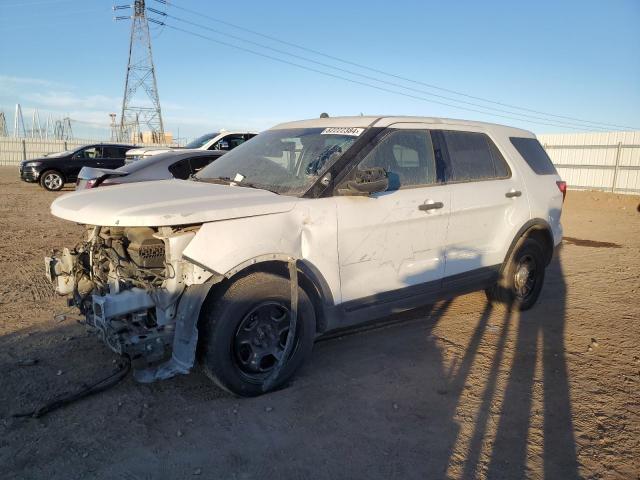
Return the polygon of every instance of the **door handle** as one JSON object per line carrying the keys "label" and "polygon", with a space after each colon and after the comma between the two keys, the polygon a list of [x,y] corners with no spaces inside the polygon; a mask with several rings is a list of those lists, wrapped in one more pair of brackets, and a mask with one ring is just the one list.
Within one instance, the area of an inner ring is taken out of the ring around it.
{"label": "door handle", "polygon": [[423,211],[427,211],[431,210],[440,209],[444,206],[443,202],[435,202],[431,203],[425,203],[418,206],[419,210]]}
{"label": "door handle", "polygon": [[522,192],[517,190],[510,190],[510,191],[505,194],[505,195],[507,198],[520,197],[522,194]]}

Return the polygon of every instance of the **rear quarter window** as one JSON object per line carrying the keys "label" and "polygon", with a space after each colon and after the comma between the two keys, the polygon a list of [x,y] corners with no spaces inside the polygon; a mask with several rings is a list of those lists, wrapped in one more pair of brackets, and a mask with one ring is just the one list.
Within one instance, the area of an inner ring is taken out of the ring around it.
{"label": "rear quarter window", "polygon": [[557,171],[551,160],[542,146],[537,139],[532,138],[510,137],[510,141],[532,170],[539,175],[557,175]]}

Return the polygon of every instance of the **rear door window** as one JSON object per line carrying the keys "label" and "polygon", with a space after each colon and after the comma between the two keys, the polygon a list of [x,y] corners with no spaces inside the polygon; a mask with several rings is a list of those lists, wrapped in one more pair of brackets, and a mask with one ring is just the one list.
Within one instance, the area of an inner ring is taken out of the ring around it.
{"label": "rear door window", "polygon": [[119,148],[114,146],[104,146],[103,149],[103,154],[104,158],[122,158],[119,153]]}
{"label": "rear door window", "polygon": [[551,160],[542,146],[537,139],[532,138],[510,137],[511,142],[519,153],[535,173],[539,175],[553,175],[557,174],[556,169]]}
{"label": "rear door window", "polygon": [[196,157],[191,157],[190,162],[191,173],[194,174],[196,173],[218,157],[212,156],[200,156]]}
{"label": "rear door window", "polygon": [[169,172],[177,179],[187,179],[192,173],[188,157],[187,159],[183,159],[178,161],[174,163],[168,167]]}
{"label": "rear door window", "polygon": [[484,133],[456,131],[443,131],[442,134],[446,143],[449,159],[448,182],[462,182],[505,178],[510,175],[509,167],[501,154],[491,139]]}
{"label": "rear door window", "polygon": [[245,142],[247,139],[245,135],[241,134],[230,134],[225,136],[219,141],[209,149],[231,150]]}

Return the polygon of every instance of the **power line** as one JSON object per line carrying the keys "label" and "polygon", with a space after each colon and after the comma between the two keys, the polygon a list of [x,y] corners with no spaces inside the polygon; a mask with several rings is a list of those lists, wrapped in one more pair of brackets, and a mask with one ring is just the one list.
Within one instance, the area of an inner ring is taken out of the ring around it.
{"label": "power line", "polygon": [[584,126],[576,127],[560,123],[556,123],[544,122],[479,110],[471,108],[439,101],[403,92],[342,76],[290,61],[217,39],[173,25],[148,17],[149,21],[166,27],[175,30],[219,44],[292,66],[326,76],[390,93],[404,96],[410,98],[463,110],[470,111],[486,115],[520,121],[527,121],[538,124],[557,127],[567,128],[579,131],[584,130]]}
{"label": "power line", "polygon": [[506,110],[445,96],[406,86],[375,77],[314,60],[306,57],[264,45],[260,43],[241,37],[214,29],[205,25],[200,24],[169,14],[151,9],[147,9],[155,13],[197,27],[244,42],[285,55],[318,65],[362,78],[394,87],[442,99],[475,107],[507,114],[522,117],[528,121],[538,120],[542,120],[546,122],[555,122],[558,126],[569,127],[579,127],[581,130],[587,128],[605,130],[604,127],[592,126],[558,120],[517,112]]}
{"label": "power line", "polygon": [[[550,113],[493,100],[438,86],[381,70],[322,52],[255,31],[230,22],[171,3],[170,4],[165,0],[155,0],[158,2],[189,13],[256,35],[263,38],[343,63],[400,80],[468,98],[479,101],[513,109],[520,110],[556,118],[570,120],[574,122],[578,122],[590,124],[602,129],[611,127],[634,130],[638,127],[633,127],[603,122],[597,122],[564,115]],[[443,98],[458,102],[470,103],[465,101],[439,96]],[[494,108],[471,103],[469,104],[483,108],[492,109]],[[525,116],[525,114],[500,110],[496,110],[518,115]],[[418,90],[424,94],[438,96],[435,94]],[[270,47],[260,45],[264,48],[275,50]],[[412,90],[408,87],[402,86],[400,88]],[[298,58],[295,54],[285,53]],[[312,60],[306,59],[311,62],[318,63]],[[248,40],[242,40],[256,44]],[[338,67],[329,67],[338,69]],[[552,121],[558,120],[546,119]],[[376,81],[384,82],[377,79]],[[233,36],[227,33],[228,36]]]}

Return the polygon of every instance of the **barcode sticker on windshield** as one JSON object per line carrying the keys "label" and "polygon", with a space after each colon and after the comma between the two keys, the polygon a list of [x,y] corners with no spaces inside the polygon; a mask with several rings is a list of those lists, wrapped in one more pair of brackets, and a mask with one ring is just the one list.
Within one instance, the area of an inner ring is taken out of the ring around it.
{"label": "barcode sticker on windshield", "polygon": [[325,129],[320,133],[323,135],[331,135],[329,134],[337,135],[341,135],[358,136],[365,130],[364,128],[348,127],[330,127]]}

